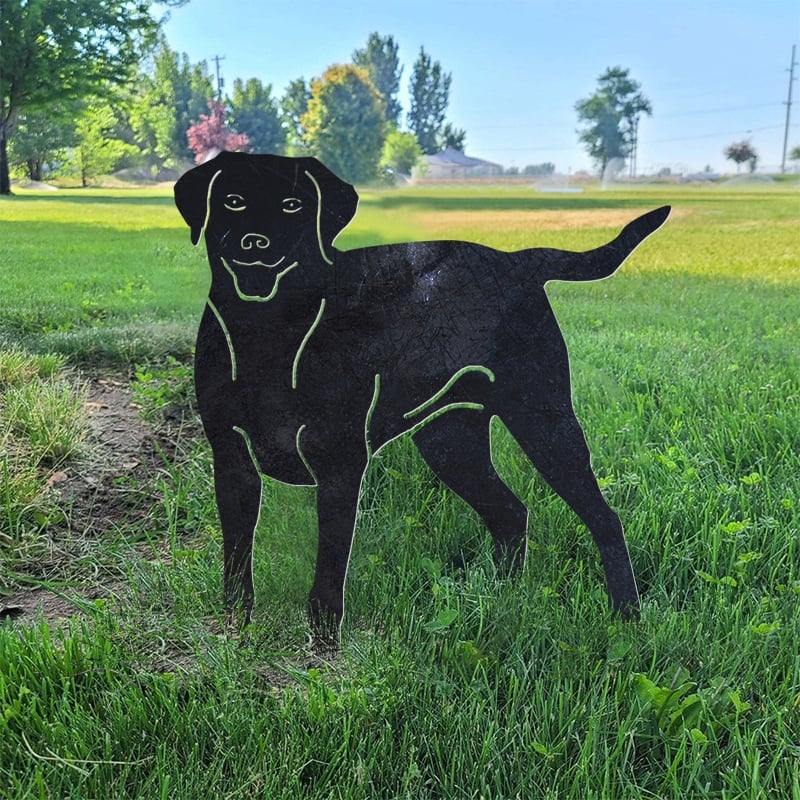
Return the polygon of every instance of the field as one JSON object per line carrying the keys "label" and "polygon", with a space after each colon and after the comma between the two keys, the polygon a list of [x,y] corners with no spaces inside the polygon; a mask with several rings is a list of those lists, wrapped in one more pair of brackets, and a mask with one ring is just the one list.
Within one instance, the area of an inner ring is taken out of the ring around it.
{"label": "field", "polygon": [[493,432],[499,470],[531,508],[528,563],[517,580],[497,579],[485,531],[471,511],[437,484],[406,440],[382,450],[367,476],[349,575],[341,655],[308,650],[304,600],[312,577],[316,533],[312,491],[267,483],[256,542],[256,621],[242,637],[227,632],[221,604],[221,552],[208,453],[193,411],[189,357],[208,279],[204,253],[193,249],[167,189],[24,192],[0,200],[0,798],[9,798],[544,798],[800,798],[800,191],[794,182],[766,186],[650,187],[557,196],[522,188],[418,188],[364,193],[356,220],[336,243],[340,248],[407,239],[462,238],[506,249],[538,245],[586,249],[603,243],[639,212],[670,202],[674,215],[611,279],[591,284],[549,284],[548,291],[570,348],[574,400],[604,493],[623,520],[643,600],[642,622],[628,625],[608,616],[600,561],[585,528],[535,474],[500,424]]}

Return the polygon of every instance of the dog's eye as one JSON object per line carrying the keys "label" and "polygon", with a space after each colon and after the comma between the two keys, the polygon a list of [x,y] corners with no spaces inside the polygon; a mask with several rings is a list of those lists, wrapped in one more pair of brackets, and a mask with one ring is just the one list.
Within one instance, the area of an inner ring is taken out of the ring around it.
{"label": "dog's eye", "polygon": [[302,209],[302,203],[299,199],[295,198],[287,198],[283,200],[282,208],[285,213],[296,213]]}
{"label": "dog's eye", "polygon": [[246,205],[243,197],[237,194],[227,194],[224,205],[226,209],[233,211],[242,211],[246,209]]}

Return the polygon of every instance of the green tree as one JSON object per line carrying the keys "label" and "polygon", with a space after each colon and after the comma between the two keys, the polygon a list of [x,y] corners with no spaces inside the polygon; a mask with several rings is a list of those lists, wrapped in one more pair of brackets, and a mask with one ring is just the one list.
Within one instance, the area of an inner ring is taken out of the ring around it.
{"label": "green tree", "polygon": [[444,73],[439,62],[433,62],[422,47],[413,68],[410,89],[410,110],[408,114],[408,126],[415,135],[424,154],[432,154],[441,150],[441,138],[449,97],[449,92],[452,78],[450,73]]}
{"label": "green tree", "polygon": [[114,131],[118,123],[118,119],[109,103],[103,99],[93,98],[87,102],[83,112],[78,116],[75,128],[76,144],[72,152],[72,163],[75,172],[80,175],[82,186],[86,187],[93,178],[111,172],[121,160],[137,152],[134,146],[114,137]]}
{"label": "green tree", "polygon": [[17,170],[24,169],[30,181],[41,181],[46,167],[51,172],[55,170],[56,166],[66,161],[68,148],[75,144],[75,128],[76,102],[67,104],[55,104],[45,111],[32,109],[22,112],[18,117],[14,136],[9,144],[8,155],[10,166]]}
{"label": "green tree", "polygon": [[[151,0],[70,0],[62,2],[51,0],[1,0],[0,5],[0,194],[10,194],[7,146],[20,114],[27,109],[43,109],[55,103],[84,97],[111,83],[126,81],[141,51],[152,41],[160,24],[153,14]],[[179,5],[186,0],[162,0],[165,4]]]}
{"label": "green tree", "polygon": [[383,148],[380,165],[403,174],[410,174],[422,156],[422,151],[415,136],[409,132],[402,132],[393,127],[386,136]]}
{"label": "green tree", "polygon": [[364,49],[354,51],[352,58],[355,65],[366,70],[371,81],[382,97],[386,108],[386,122],[392,125],[399,126],[400,115],[403,109],[397,99],[403,68],[399,63],[398,54],[398,47],[392,36],[382,37],[377,33],[371,33]]}
{"label": "green tree", "polygon": [[166,42],[162,39],[151,60],[149,71],[139,76],[138,88],[130,115],[137,142],[157,166],[178,166],[194,157],[186,137],[186,131],[208,108],[208,99],[214,96],[212,81],[205,62],[191,63],[186,54],[180,54],[170,49]]}
{"label": "green tree", "polygon": [[322,77],[311,82],[311,93],[306,112],[301,119],[305,142],[310,153],[317,157],[342,178],[354,183],[369,181],[376,177],[385,137],[384,102],[365,71],[353,65],[335,65],[328,68]]}
{"label": "green tree", "polygon": [[282,124],[278,104],[271,94],[272,87],[261,83],[258,79],[252,78],[245,83],[237,78],[234,82],[233,94],[228,98],[231,126],[239,132],[247,135],[250,147],[254,152],[280,154],[286,152],[287,132]]}
{"label": "green tree", "polygon": [[627,69],[617,66],[606,70],[598,79],[598,90],[587,98],[578,101],[575,106],[581,126],[579,130],[579,139],[585,146],[588,154],[602,171],[613,158],[627,159],[635,148],[639,116],[643,114],[650,116],[652,112],[650,101],[642,94],[640,84],[631,78]]}
{"label": "green tree", "polygon": [[466,135],[466,131],[462,129],[457,129],[449,122],[444,125],[441,133],[440,140],[440,149],[453,149],[461,152],[465,152]]}
{"label": "green tree", "polygon": [[284,124],[287,130],[287,153],[294,156],[306,154],[306,149],[302,119],[307,111],[311,93],[305,79],[301,77],[290,82],[280,102],[280,106],[283,117]]}

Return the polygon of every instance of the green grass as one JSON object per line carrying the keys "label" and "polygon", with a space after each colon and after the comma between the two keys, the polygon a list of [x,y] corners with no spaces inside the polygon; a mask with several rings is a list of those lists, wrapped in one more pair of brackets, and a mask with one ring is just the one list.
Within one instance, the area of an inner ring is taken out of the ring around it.
{"label": "green grass", "polygon": [[[531,507],[529,560],[523,577],[510,583],[496,580],[484,531],[472,513],[435,483],[406,440],[387,448],[368,472],[348,581],[342,657],[329,663],[306,652],[304,604],[313,569],[315,526],[312,491],[267,484],[256,552],[257,622],[242,640],[221,635],[221,558],[207,447],[189,436],[141,489],[151,504],[146,523],[122,524],[115,538],[83,544],[84,558],[63,568],[57,590],[81,606],[84,616],[53,632],[45,625],[0,628],[0,798],[54,797],[399,798],[800,798],[800,257],[797,245],[800,199],[796,184],[753,189],[665,187],[547,197],[522,189],[447,189],[368,193],[340,247],[439,235],[510,248],[533,243],[584,249],[604,242],[618,226],[615,221],[668,201],[675,216],[607,282],[547,287],[570,347],[575,401],[604,491],[624,522],[643,597],[642,623],[624,626],[607,616],[602,571],[589,535],[567,508],[546,489],[499,424],[494,437],[501,471]],[[18,347],[0,363],[0,415],[18,450],[34,441],[8,397],[31,381],[45,397],[63,365],[41,354],[58,352],[77,367],[137,368],[141,381],[137,398],[151,414],[176,398],[185,401],[190,375],[185,366],[207,282],[203,255],[193,249],[167,194],[95,191],[19,196],[0,203],[0,340]],[[0,541],[0,578],[9,588],[38,577],[34,566],[24,572],[14,554],[26,536],[58,544],[46,498],[36,514],[18,512],[16,527]],[[82,601],[82,584],[95,579],[91,564],[124,578],[115,598]],[[47,480],[47,460],[30,469],[30,480]],[[459,550],[469,555],[464,573],[450,566]]]}

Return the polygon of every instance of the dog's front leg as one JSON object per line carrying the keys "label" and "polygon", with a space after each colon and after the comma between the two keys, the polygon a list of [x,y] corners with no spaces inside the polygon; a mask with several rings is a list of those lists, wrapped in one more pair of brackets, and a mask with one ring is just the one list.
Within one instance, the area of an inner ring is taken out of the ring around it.
{"label": "dog's front leg", "polygon": [[367,464],[367,453],[351,445],[346,449],[339,449],[327,462],[327,469],[317,471],[318,549],[314,581],[309,597],[309,613],[314,637],[321,644],[329,645],[337,643],[344,610],[344,590],[357,513],[361,483]]}
{"label": "dog's front leg", "polygon": [[243,626],[250,622],[254,599],[252,568],[253,538],[260,511],[262,486],[261,477],[251,457],[246,437],[236,429],[232,430],[222,441],[213,442],[215,491],[223,537],[224,565],[224,588],[226,605]]}

